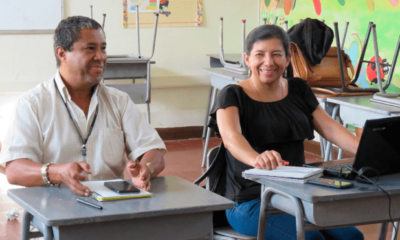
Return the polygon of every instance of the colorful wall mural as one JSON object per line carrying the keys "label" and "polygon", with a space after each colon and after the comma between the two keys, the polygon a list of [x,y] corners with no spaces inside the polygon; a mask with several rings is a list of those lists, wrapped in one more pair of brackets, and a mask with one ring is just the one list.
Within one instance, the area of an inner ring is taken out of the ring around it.
{"label": "colorful wall mural", "polygon": [[[338,22],[339,26],[339,34],[342,39],[345,22],[349,22],[344,48],[345,52],[349,55],[355,68],[359,63],[362,49],[368,28],[369,22],[375,23],[376,27],[379,55],[379,61],[385,63],[392,64],[397,43],[399,40],[400,30],[400,26],[397,22],[400,11],[400,0],[299,0],[260,0],[260,25],[265,17],[268,23],[272,23],[277,16],[278,18],[277,24],[283,27],[286,20],[289,22],[289,28],[303,19],[309,17],[324,20],[327,25],[334,29],[333,22]],[[375,64],[362,63],[361,73],[356,83],[362,87],[376,87],[376,71]],[[395,70],[391,84],[386,92],[400,92],[400,66],[395,66]],[[365,55],[363,60],[370,61],[375,61],[373,39],[371,34]],[[381,69],[381,73],[385,83],[388,77],[391,67],[386,66]]]}

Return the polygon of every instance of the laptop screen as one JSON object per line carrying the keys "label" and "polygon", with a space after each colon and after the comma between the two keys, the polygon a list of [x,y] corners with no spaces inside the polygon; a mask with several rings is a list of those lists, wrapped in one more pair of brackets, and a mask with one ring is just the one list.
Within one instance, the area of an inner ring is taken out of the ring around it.
{"label": "laptop screen", "polygon": [[[381,119],[367,120],[365,124],[359,146],[357,150],[353,167],[358,171],[361,167],[371,167],[378,171],[380,175],[396,173],[400,173],[400,117],[390,117]],[[368,176],[372,176],[376,175],[371,171],[369,171],[364,175]]]}

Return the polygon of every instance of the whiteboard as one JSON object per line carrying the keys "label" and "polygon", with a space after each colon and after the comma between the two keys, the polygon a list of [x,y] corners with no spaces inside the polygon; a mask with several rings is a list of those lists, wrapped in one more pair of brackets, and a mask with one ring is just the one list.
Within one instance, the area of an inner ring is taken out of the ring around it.
{"label": "whiteboard", "polygon": [[53,33],[58,24],[64,17],[64,0],[0,0],[0,34],[25,33]]}

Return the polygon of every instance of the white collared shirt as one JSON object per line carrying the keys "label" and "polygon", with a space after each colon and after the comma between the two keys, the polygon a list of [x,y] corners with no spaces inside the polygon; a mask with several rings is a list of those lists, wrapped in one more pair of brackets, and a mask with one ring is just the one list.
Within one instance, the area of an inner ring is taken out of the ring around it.
{"label": "white collared shirt", "polygon": [[54,78],[63,98],[67,103],[72,116],[84,139],[86,138],[93,120],[97,103],[99,106],[98,115],[91,134],[86,144],[87,153],[86,162],[90,165],[92,174],[88,176],[90,180],[99,180],[119,178],[123,178],[123,172],[126,162],[124,155],[125,150],[130,160],[135,160],[150,149],[160,149],[165,153],[166,147],[156,131],[149,124],[127,94],[113,88],[107,87],[102,83],[98,84],[91,100],[87,116],[72,100],[57,70],[55,77],[39,85],[21,96],[16,104],[10,125],[3,142],[0,160],[0,164],[4,167],[6,162],[22,158],[27,158],[38,163],[45,164],[50,162],[58,164],[67,163],[75,161],[83,161],[82,150],[82,141],[54,84]]}

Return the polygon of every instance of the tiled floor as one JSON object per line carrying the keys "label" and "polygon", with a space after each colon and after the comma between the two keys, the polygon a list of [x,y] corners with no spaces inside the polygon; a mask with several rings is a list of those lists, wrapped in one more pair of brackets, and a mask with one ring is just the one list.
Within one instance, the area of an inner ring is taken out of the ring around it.
{"label": "tiled floor", "polygon": [[[161,175],[175,175],[187,180],[193,182],[206,170],[200,167],[201,163],[203,151],[204,141],[200,139],[195,139],[193,140],[170,141],[166,142],[169,153],[165,155],[166,167]],[[7,189],[17,187],[8,184],[4,175],[0,173],[0,240],[9,240],[20,239],[21,222],[23,209],[6,196]],[[372,224],[358,227],[364,234],[366,240],[378,239],[379,228],[380,224]],[[20,217],[16,220],[6,220],[5,213],[15,207],[19,208]],[[322,159],[314,152],[309,152],[306,147],[306,152],[305,154],[307,162],[321,161]],[[219,145],[220,140],[215,138],[211,138],[209,148]],[[386,239],[389,240],[391,236],[392,227],[389,227],[389,233]]]}

